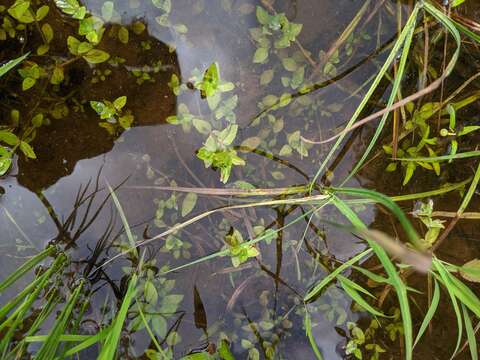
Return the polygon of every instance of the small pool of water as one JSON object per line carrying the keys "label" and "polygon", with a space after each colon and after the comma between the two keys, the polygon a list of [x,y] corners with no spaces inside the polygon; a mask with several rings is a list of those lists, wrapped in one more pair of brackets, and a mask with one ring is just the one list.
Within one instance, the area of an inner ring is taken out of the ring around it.
{"label": "small pool of water", "polygon": [[[225,195],[189,197],[186,192],[171,192],[164,187],[207,188],[274,188],[306,184],[312,179],[332,144],[311,146],[298,137],[320,140],[334,135],[352,115],[388,52],[370,55],[390,43],[397,30],[394,1],[368,5],[371,15],[349,41],[349,48],[334,53],[328,69],[320,66],[328,51],[366,2],[357,0],[319,1],[175,0],[169,13],[162,7],[165,1],[117,1],[110,13],[102,0],[83,1],[89,13],[105,18],[106,29],[99,47],[110,54],[110,61],[95,65],[72,57],[65,45],[68,35],[77,36],[75,21],[61,14],[52,1],[46,20],[55,32],[47,55],[35,54],[42,38],[29,32],[0,42],[0,62],[31,50],[29,60],[47,67],[60,62],[66,77],[60,85],[50,85],[47,79],[40,79],[33,88],[22,92],[20,75],[14,72],[1,81],[0,124],[9,124],[11,109],[19,110],[22,121],[42,112],[50,121],[39,128],[31,144],[38,159],[16,155],[12,169],[0,180],[0,226],[3,232],[0,248],[4,275],[14,270],[29,256],[54,243],[72,258],[64,282],[72,286],[79,276],[87,278],[91,299],[79,331],[86,334],[95,332],[107,322],[117,301],[122,301],[129,269],[137,265],[128,255],[99,268],[128,244],[117,207],[109,195],[108,187],[113,187],[137,242],[147,240],[173,226],[206,211],[240,202]],[[146,303],[145,310],[161,345],[172,349],[175,358],[210,347],[223,337],[230,339],[232,353],[237,357],[288,359],[315,359],[303,325],[307,309],[312,319],[313,335],[326,360],[344,359],[349,335],[348,322],[368,322],[371,318],[357,308],[339,286],[332,284],[317,300],[304,306],[304,294],[339,261],[345,261],[365,248],[365,243],[347,232],[332,226],[328,222],[343,222],[341,214],[328,207],[280,231],[272,240],[257,244],[261,254],[234,268],[231,257],[221,257],[163,275],[157,274],[207,256],[225,247],[225,238],[235,229],[247,240],[267,229],[280,229],[312,208],[310,206],[284,206],[258,207],[215,213],[181,230],[140,248],[159,294],[154,305]],[[254,58],[258,47],[251,30],[257,27],[256,5],[286,13],[290,22],[304,24],[299,37],[286,49],[271,50],[268,63],[255,63]],[[205,130],[235,123],[239,126],[234,144],[247,165],[234,167],[226,185],[220,183],[220,172],[205,167],[196,154],[206,140]],[[125,107],[135,117],[131,128],[111,134],[99,125],[100,119],[88,102],[112,100],[122,96],[128,98]],[[331,183],[344,178],[354,167],[372,135],[368,130],[352,137],[334,160],[324,181]],[[146,358],[146,350],[155,348],[137,316],[132,313],[119,350],[123,359]],[[216,61],[222,81],[232,83],[234,88],[223,93],[219,104],[213,107],[193,84]],[[383,176],[384,160],[370,166],[349,181],[348,186],[365,186],[389,193],[392,177]],[[389,228],[391,220],[374,206],[364,205],[355,208],[365,224]],[[271,110],[268,104],[285,94],[294,97],[288,105]],[[0,297],[2,302],[31,281],[28,277]],[[379,343],[396,357],[395,344],[379,334]],[[318,89],[303,96],[300,84],[319,84]],[[99,349],[93,348],[81,354],[81,358],[92,359]],[[428,183],[417,182],[416,192],[430,188]],[[370,105],[373,109],[385,100],[380,96]],[[301,68],[305,70],[299,85],[294,84]],[[175,75],[183,85],[180,90],[172,81]],[[128,32],[128,42],[120,40],[122,30]],[[472,233],[468,224],[457,231]],[[170,124],[175,115],[183,125]],[[11,2],[3,0],[0,4],[9,7]]]}

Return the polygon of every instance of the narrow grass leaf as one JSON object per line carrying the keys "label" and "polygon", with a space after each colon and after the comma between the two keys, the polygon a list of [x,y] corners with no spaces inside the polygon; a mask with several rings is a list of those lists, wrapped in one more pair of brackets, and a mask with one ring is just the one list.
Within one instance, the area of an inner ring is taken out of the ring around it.
{"label": "narrow grass leaf", "polygon": [[476,338],[476,336],[468,311],[462,303],[462,307],[464,318],[465,326],[469,348],[472,360],[478,360],[478,348]]}
{"label": "narrow grass leaf", "polygon": [[0,66],[0,77],[1,77],[7,73],[9,71],[19,64],[28,57],[29,53],[26,54],[13,60],[11,60],[4,64]]}
{"label": "narrow grass leaf", "polygon": [[369,303],[365,301],[357,291],[346,282],[344,280],[345,278],[338,277],[338,281],[339,280],[341,285],[344,290],[352,299],[354,301],[358,304],[366,311],[370,313],[375,316],[386,317],[384,314],[378,311],[372,307]]}
{"label": "narrow grass leaf", "polygon": [[50,246],[38,254],[33,257],[22,265],[15,271],[11,274],[3,281],[0,284],[0,293],[1,293],[17,280],[28,272],[36,266],[42,261],[49,256],[53,254],[55,250],[53,246]]}
{"label": "narrow grass leaf", "polygon": [[368,249],[357,255],[351,259],[344,263],[324,278],[316,285],[310,290],[309,290],[304,298],[304,301],[307,302],[311,300],[320,294],[322,290],[327,284],[333,280],[340,274],[344,271],[349,268],[354,264],[361,260],[371,253],[373,251],[370,249]]}
{"label": "narrow grass leaf", "polygon": [[432,298],[431,303],[427,312],[421,325],[413,346],[415,347],[423,335],[437,310],[440,298],[440,292],[439,288],[438,281],[434,279],[434,290]]}
{"label": "narrow grass leaf", "polygon": [[[405,356],[406,360],[411,360],[413,355],[413,334],[412,317],[411,315],[406,286],[401,279],[394,265],[382,247],[373,241],[367,238],[366,240],[375,253],[385,270],[396,292],[399,303],[401,313],[404,332],[405,348]],[[332,196],[332,202],[337,208],[352,224],[354,226],[360,229],[366,229],[366,226],[360,218],[344,202],[335,196]]]}
{"label": "narrow grass leaf", "polygon": [[313,336],[312,331],[312,327],[310,315],[307,309],[305,309],[305,315],[304,322],[306,334],[309,341],[312,349],[317,359],[318,360],[322,360],[324,359]]}

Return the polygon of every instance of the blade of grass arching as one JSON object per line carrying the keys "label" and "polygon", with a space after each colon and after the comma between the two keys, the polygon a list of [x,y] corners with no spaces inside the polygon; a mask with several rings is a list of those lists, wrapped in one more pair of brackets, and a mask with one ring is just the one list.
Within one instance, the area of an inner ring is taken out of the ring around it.
{"label": "blade of grass arching", "polygon": [[387,284],[391,284],[389,280],[389,279],[374,273],[368,270],[358,266],[353,266],[353,268],[357,271],[361,273],[373,281],[380,284],[383,283]]}
{"label": "blade of grass arching", "polygon": [[[443,195],[443,194],[464,188],[468,184],[472,181],[472,178],[468,178],[468,179],[461,182],[447,185],[438,189],[433,190],[424,192],[395,196],[391,196],[389,197],[392,201],[397,202],[409,201]],[[345,200],[345,204],[346,203],[350,205],[374,203],[372,199],[359,198],[361,199]]]}
{"label": "blade of grass arching", "polygon": [[[368,270],[361,267],[355,266],[353,266],[354,269],[369,278],[374,282],[381,284],[385,284],[392,285],[392,282],[388,279],[382,276],[376,274]],[[410,292],[418,293],[419,294],[423,294],[422,292],[415,289],[407,286],[406,289]]]}
{"label": "blade of grass arching", "polygon": [[395,202],[408,201],[420,199],[424,198],[428,198],[441,195],[463,188],[464,186],[472,181],[472,177],[468,179],[461,182],[450,184],[441,188],[425,192],[395,196],[390,197],[391,200]]}
{"label": "blade of grass arching", "polygon": [[467,36],[472,40],[478,43],[480,43],[480,36],[458,22],[454,20],[452,20],[452,21],[457,29],[461,32]]}
{"label": "blade of grass arching", "polygon": [[423,335],[437,310],[440,298],[440,292],[438,282],[435,278],[434,281],[434,290],[432,298],[431,303],[422,323],[419,330],[416,338],[413,345],[415,347]]}
{"label": "blade of grass arching", "polygon": [[451,155],[447,155],[431,157],[427,157],[405,158],[397,158],[398,161],[411,162],[425,162],[429,163],[434,162],[439,162],[453,160],[458,159],[462,159],[475,157],[479,157],[480,155],[480,151],[467,151],[469,152],[464,152],[458,153]]}
{"label": "blade of grass arching", "polygon": [[310,343],[312,349],[317,359],[318,360],[322,360],[324,359],[317,345],[312,333],[312,327],[310,315],[308,311],[305,306],[305,313],[304,324],[307,337]]}
{"label": "blade of grass arching", "polygon": [[434,274],[442,283],[446,289],[450,297],[454,311],[456,316],[458,333],[456,346],[450,359],[453,359],[457,353],[460,347],[462,338],[463,330],[463,320],[461,311],[453,288],[454,288],[453,284],[452,284],[448,275],[448,271],[444,268],[440,261],[434,258],[434,262],[433,263],[438,272],[439,276]]}
{"label": "blade of grass arching", "polygon": [[11,60],[4,64],[0,66],[0,78],[4,75],[9,71],[19,64],[29,56],[29,53],[26,54],[13,60]]}
{"label": "blade of grass arching", "polygon": [[71,295],[68,301],[62,310],[55,322],[47,337],[47,339],[36,354],[34,359],[39,360],[47,360],[54,359],[61,344],[60,338],[62,334],[64,334],[71,318],[71,316],[76,305],[84,284],[81,280]]}
{"label": "blade of grass arching", "polygon": [[475,192],[480,181],[480,162],[476,170],[473,181],[472,182],[467,193],[464,198],[457,212],[457,215],[461,215],[467,208]]}
{"label": "blade of grass arching", "polygon": [[[143,313],[141,306],[138,306],[139,313],[144,324],[148,334],[150,338],[154,344],[158,352],[162,357],[163,359],[168,360],[168,358],[163,349],[158,342]],[[137,298],[137,303],[139,303],[138,299]]]}
{"label": "blade of grass arching", "polygon": [[320,294],[323,289],[328,283],[332,281],[340,274],[347,269],[351,267],[351,266],[364,258],[372,252],[372,249],[368,249],[355,256],[340,266],[324,278],[316,285],[310,290],[309,290],[304,298],[304,302],[308,302]]}
{"label": "blade of grass arching", "polygon": [[448,31],[453,37],[456,45],[456,49],[450,61],[445,68],[444,73],[447,76],[452,72],[457,62],[458,58],[460,54],[461,46],[461,38],[460,34],[452,20],[444,13],[436,8],[431,4],[427,1],[422,1],[422,5],[426,11],[444,25]]}
{"label": "blade of grass arching", "polygon": [[419,249],[423,249],[424,245],[420,242],[420,238],[418,234],[412,225],[403,212],[396,203],[392,201],[389,197],[380,193],[370,190],[366,189],[354,188],[332,188],[331,190],[336,193],[358,196],[358,197],[371,199],[380,204],[384,206],[392,212],[396,217],[402,226],[406,233],[411,243]]}
{"label": "blade of grass arching", "polygon": [[[456,277],[454,276],[444,267],[445,273],[448,279],[451,286],[452,291],[459,300],[468,307],[468,309],[472,312],[480,319],[480,300],[472,290]],[[440,260],[441,265],[444,266]]]}
{"label": "blade of grass arching", "polygon": [[[406,285],[404,284],[396,270],[395,266],[392,262],[383,248],[375,242],[366,238],[366,240],[375,253],[385,270],[396,292],[399,303],[404,331],[405,353],[406,360],[412,360],[413,350],[413,333],[412,318],[408,298]],[[335,196],[333,196],[332,201],[339,211],[358,229],[366,229],[367,227],[359,217],[355,214],[351,208],[346,205],[343,201]]]}
{"label": "blade of grass arching", "polygon": [[351,288],[355,289],[357,291],[361,292],[366,295],[374,299],[376,297],[367,290],[360,285],[349,279],[348,278],[341,275],[338,275],[337,278],[341,283],[344,283]]}
{"label": "blade of grass arching", "polygon": [[372,307],[368,302],[364,300],[358,292],[345,281],[346,278],[343,277],[342,278],[340,274],[337,278],[339,281],[342,287],[347,294],[349,296],[366,311],[373,315],[374,316],[387,317],[381,312],[380,312]]}
{"label": "blade of grass arching", "polygon": [[22,265],[15,271],[11,274],[4,280],[0,284],[0,294],[17,280],[28,272],[36,266],[42,261],[49,256],[53,254],[55,250],[53,246],[49,246],[49,247],[33,257]]}
{"label": "blade of grass arching", "polygon": [[102,347],[102,349],[97,359],[100,360],[113,360],[115,356],[121,336],[121,332],[123,328],[127,315],[129,309],[133,300],[134,300],[136,292],[137,279],[137,275],[133,274],[132,278],[130,279],[128,287],[126,293],[119,311],[114,320],[110,328],[106,339]]}
{"label": "blade of grass arching", "polygon": [[[415,7],[411,15],[402,32],[405,32],[405,38],[396,76],[394,79],[392,89],[387,104],[387,108],[391,107],[398,96],[403,78],[414,33],[418,11],[418,7]],[[343,181],[340,186],[342,186],[350,180],[358,171],[363,165],[377,141],[384,127],[390,112],[386,112],[382,117],[366,149],[363,153],[361,158],[357,163],[354,168]]]}
{"label": "blade of grass arching", "polygon": [[[318,169],[310,185],[310,191],[312,191],[315,184],[324,169],[326,168],[332,157],[339,147],[346,135],[349,128],[356,122],[380,83],[382,79],[392,64],[405,41],[409,28],[407,31],[403,31],[395,43],[390,53],[370,87],[366,94],[342,132],[342,135],[337,140]],[[420,5],[417,3],[407,23],[411,23],[418,13]]]}
{"label": "blade of grass arching", "polygon": [[133,252],[134,254],[138,256],[138,253],[136,247],[136,242],[131,231],[128,221],[119,200],[114,191],[111,187],[110,184],[107,183],[108,188],[111,196],[117,209],[122,221],[126,235],[131,247],[129,251]]}
{"label": "blade of grass arching", "polygon": [[465,326],[469,348],[472,360],[478,360],[478,355],[479,355],[475,331],[472,325],[472,324],[468,311],[464,305],[462,303],[462,309],[464,317]]}

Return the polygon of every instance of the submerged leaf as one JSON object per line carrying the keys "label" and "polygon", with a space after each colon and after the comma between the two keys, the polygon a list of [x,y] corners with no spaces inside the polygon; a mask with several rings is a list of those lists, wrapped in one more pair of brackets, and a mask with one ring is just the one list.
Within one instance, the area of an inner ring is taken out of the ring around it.
{"label": "submerged leaf", "polygon": [[196,193],[188,193],[184,199],[182,203],[181,213],[183,217],[187,216],[194,208],[197,202],[198,196]]}

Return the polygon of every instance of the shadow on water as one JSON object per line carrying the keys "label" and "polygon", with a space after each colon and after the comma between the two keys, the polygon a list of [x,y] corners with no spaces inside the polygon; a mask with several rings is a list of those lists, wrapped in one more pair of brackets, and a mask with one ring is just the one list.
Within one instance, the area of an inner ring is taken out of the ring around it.
{"label": "shadow on water", "polygon": [[[189,35],[173,34],[157,25],[155,13],[150,5],[124,1],[115,2],[115,8],[122,21],[107,26],[100,48],[115,57],[114,62],[92,66],[79,59],[65,65],[65,82],[46,91],[47,79],[23,95],[18,74],[12,72],[2,84],[0,115],[3,123],[8,123],[11,109],[19,109],[22,118],[29,119],[37,112],[48,114],[49,120],[37,132],[32,144],[37,156],[36,161],[19,156],[12,170],[2,181],[6,193],[0,198],[3,214],[0,223],[9,235],[5,247],[9,253],[28,254],[50,243],[70,252],[72,260],[64,279],[66,285],[73,288],[77,273],[88,279],[92,297],[82,325],[83,333],[96,332],[102,327],[109,301],[124,299],[128,278],[122,269],[136,266],[135,259],[128,257],[104,269],[98,267],[118,252],[126,241],[123,227],[108,193],[106,179],[116,190],[137,239],[146,239],[181,220],[174,209],[165,207],[164,203],[183,197],[151,191],[135,191],[129,187],[137,185],[172,185],[171,179],[183,186],[219,187],[218,174],[205,168],[194,156],[203,139],[164,123],[167,117],[175,114],[180,103],[207,112],[207,103],[195,92],[188,90],[176,97],[168,85],[173,73],[187,82],[194,67],[202,72],[214,61],[220,64],[222,77],[236,83],[239,97],[237,116],[244,139],[259,131],[247,125],[258,112],[258,99],[282,89],[281,84],[259,87],[257,74],[250,69],[250,54],[254,52],[247,29],[257,23],[253,14],[240,18],[231,11],[238,6],[185,0],[177,3],[171,21],[188,25]],[[158,322],[161,344],[171,344],[177,357],[212,346],[219,334],[227,334],[234,343],[232,351],[243,357],[250,350],[241,344],[241,338],[259,344],[260,355],[265,358],[272,351],[287,357],[312,358],[313,354],[303,330],[303,295],[311,285],[311,279],[325,273],[337,261],[346,259],[365,246],[339,230],[312,219],[282,231],[262,252],[262,257],[234,269],[228,259],[209,262],[159,279],[158,289],[175,284],[172,294],[183,296],[183,303],[170,314],[164,314]],[[151,272],[157,275],[166,264],[172,267],[209,254],[225,246],[222,238],[234,228],[252,238],[259,229],[278,229],[309,209],[301,206],[283,206],[273,209],[252,209],[213,216],[175,235],[145,248],[145,261],[151,262]],[[317,109],[337,98],[344,97],[349,88],[365,81],[377,67],[363,60],[377,45],[368,43],[358,56],[359,65],[334,82],[327,83],[308,97],[312,105],[307,112],[301,105],[279,113],[289,131],[295,130],[300,122],[310,119],[312,133],[321,133],[314,123],[321,121],[323,130],[339,126],[354,109],[355,98],[345,101],[341,110],[320,113]],[[326,29],[345,26],[362,4],[343,0],[334,6],[297,0],[278,5],[294,20],[304,24],[301,41],[316,52],[337,37]],[[265,152],[245,154],[255,166],[247,166],[245,174],[234,172],[231,178],[269,187],[305,182],[318,166],[318,158],[296,156],[287,161]],[[315,337],[321,338],[326,359],[342,359],[345,332],[339,326],[360,316],[350,310],[351,300],[333,286],[320,301],[309,306],[315,325]],[[99,126],[99,118],[89,106],[89,100],[112,100],[127,95],[127,107],[135,117],[134,127],[111,136]],[[60,60],[67,58],[65,46],[68,35],[75,35],[76,28],[52,9],[47,19],[56,33],[49,52]],[[122,343],[121,358],[138,358],[151,344],[146,332],[129,328]],[[29,50],[34,51],[40,39],[32,32],[24,43],[9,38],[0,49],[0,59],[7,59]],[[138,35],[131,32],[128,44],[123,44],[109,34],[116,34],[121,26],[130,27],[139,20],[146,25],[146,31]],[[198,211],[226,205],[230,199],[199,199]],[[345,161],[338,165],[339,173],[347,172],[354,157],[347,152]],[[89,10],[100,15],[103,2],[86,1]],[[24,260],[13,255],[5,264],[6,268],[14,268]],[[31,56],[29,60],[52,65],[50,56]],[[373,221],[376,211],[367,208],[362,215],[367,223]],[[387,29],[378,41],[385,43],[393,36],[393,30]],[[80,358],[90,359],[97,354],[98,349],[91,349]],[[275,182],[271,174],[281,171],[285,178]],[[176,345],[169,334],[177,334],[184,340]],[[296,250],[300,236],[303,240],[302,251]],[[341,216],[329,210],[329,219]],[[319,28],[319,17],[325,17],[325,23]],[[160,210],[169,216],[159,217]]]}

